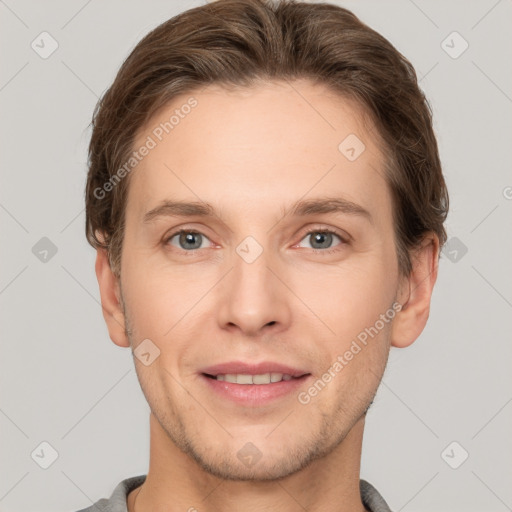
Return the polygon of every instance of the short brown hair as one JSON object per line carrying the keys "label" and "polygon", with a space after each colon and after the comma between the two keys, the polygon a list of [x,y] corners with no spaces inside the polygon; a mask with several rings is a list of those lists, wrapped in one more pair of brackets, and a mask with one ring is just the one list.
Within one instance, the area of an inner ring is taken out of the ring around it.
{"label": "short brown hair", "polygon": [[356,100],[370,116],[386,148],[386,179],[392,195],[398,265],[402,274],[409,275],[412,268],[409,251],[420,243],[427,232],[435,232],[442,248],[447,238],[443,225],[448,212],[448,193],[442,173],[437,144],[433,130],[431,107],[419,87],[413,66],[389,41],[363,23],[350,11],[328,3],[312,4],[290,0],[218,0],[206,5],[188,10],[158,26],[141,40],[122,65],[112,85],[97,104],[92,121],[93,130],[89,148],[89,168],[86,189],[86,236],[91,246],[107,248],[113,272],[119,276],[129,175],[109,188],[109,194],[99,193],[131,155],[136,135],[155,113],[176,96],[213,83],[236,86],[249,86],[260,80],[289,80],[306,78],[329,87],[344,97]]}

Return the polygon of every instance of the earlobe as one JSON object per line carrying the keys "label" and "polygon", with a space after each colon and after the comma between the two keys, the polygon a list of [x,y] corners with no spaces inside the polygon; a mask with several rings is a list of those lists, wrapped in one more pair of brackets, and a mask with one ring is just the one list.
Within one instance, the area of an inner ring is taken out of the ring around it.
{"label": "earlobe", "polygon": [[423,330],[429,317],[431,296],[437,278],[438,268],[439,240],[435,234],[431,233],[426,235],[421,244],[411,255],[412,269],[410,275],[402,278],[397,298],[402,307],[393,320],[391,335],[391,345],[396,347],[403,348],[410,346],[419,336]]}
{"label": "earlobe", "polygon": [[119,284],[119,280],[114,274],[111,269],[108,257],[107,250],[98,247],[96,260],[95,269],[100,291],[101,302],[103,314],[109,333],[111,340],[117,345],[121,347],[129,347],[130,343],[125,328],[125,321],[123,309],[121,302],[121,297]]}

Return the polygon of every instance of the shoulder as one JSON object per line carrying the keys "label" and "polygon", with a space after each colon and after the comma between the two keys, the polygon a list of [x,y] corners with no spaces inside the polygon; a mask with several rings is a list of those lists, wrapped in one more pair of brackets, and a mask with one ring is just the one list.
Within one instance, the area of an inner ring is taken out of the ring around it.
{"label": "shoulder", "polygon": [[89,507],[75,511],[78,512],[127,512],[126,498],[131,491],[142,484],[146,480],[146,475],[140,475],[132,477],[123,480],[117,485],[109,498],[101,498]]}
{"label": "shoulder", "polygon": [[384,499],[374,486],[365,480],[360,479],[360,488],[361,498],[364,506],[371,512],[392,512],[388,505]]}

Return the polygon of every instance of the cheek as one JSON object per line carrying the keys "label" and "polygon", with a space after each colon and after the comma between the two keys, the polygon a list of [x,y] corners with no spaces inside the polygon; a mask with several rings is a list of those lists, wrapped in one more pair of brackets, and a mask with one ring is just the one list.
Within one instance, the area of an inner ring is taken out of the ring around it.
{"label": "cheek", "polygon": [[376,267],[371,272],[369,267],[365,267],[365,271],[354,271],[343,276],[336,285],[328,288],[323,312],[325,321],[334,332],[326,339],[321,351],[322,371],[335,376],[332,381],[331,391],[325,394],[326,405],[336,408],[341,401],[346,411],[361,412],[361,407],[366,407],[377,388],[386,364],[389,352],[391,327],[394,316],[393,304],[392,281]]}
{"label": "cheek", "polygon": [[[202,329],[204,316],[198,321],[198,315],[204,315],[204,310],[209,305],[208,294],[217,280],[214,275],[194,271],[192,264],[185,273],[177,268],[164,268],[153,265],[147,265],[141,258],[140,263],[133,261],[133,265],[126,267],[123,276],[123,294],[127,302],[126,306],[132,332],[132,344],[136,346],[143,340],[150,339],[159,350],[159,356],[150,368],[155,371],[148,372],[146,368],[139,368],[141,378],[151,380],[158,378],[168,379],[170,371],[173,376],[195,374],[193,354],[198,351],[198,344],[191,343],[190,340],[198,340]],[[131,267],[134,272],[128,272]],[[170,382],[172,388],[172,378]]]}
{"label": "cheek", "polygon": [[166,333],[189,312],[200,297],[212,286],[211,282],[214,276],[207,276],[200,272],[194,272],[193,265],[189,265],[184,268],[168,265],[156,265],[147,258],[134,254],[126,258],[126,264],[123,269],[123,292],[130,305],[131,318],[139,330],[144,329],[161,338]]}
{"label": "cheek", "polygon": [[[395,291],[397,283],[397,274],[391,269],[395,268],[382,257],[375,257],[361,258],[357,264],[335,267],[316,273],[314,281],[308,280],[310,286],[303,288],[301,294],[305,301],[318,316],[330,329],[331,344],[329,351],[331,355],[347,348],[350,343],[360,335],[361,340],[365,341],[365,334],[369,328],[374,334],[376,323],[379,338],[385,337],[390,326],[389,318],[393,317],[392,307],[395,297]],[[383,324],[380,318],[388,313],[388,321]]]}

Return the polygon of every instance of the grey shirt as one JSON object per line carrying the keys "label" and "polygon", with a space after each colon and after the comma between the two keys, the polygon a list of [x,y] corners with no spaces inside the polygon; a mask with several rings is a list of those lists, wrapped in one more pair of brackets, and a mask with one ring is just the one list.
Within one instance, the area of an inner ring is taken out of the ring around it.
{"label": "grey shirt", "polygon": [[[127,512],[127,496],[132,490],[139,486],[145,481],[147,475],[138,475],[140,476],[131,477],[121,481],[115,488],[109,499],[101,499],[86,509],[82,509],[76,512]],[[391,512],[390,508],[376,489],[367,481],[360,479],[360,490],[363,503],[366,508],[372,512]]]}

